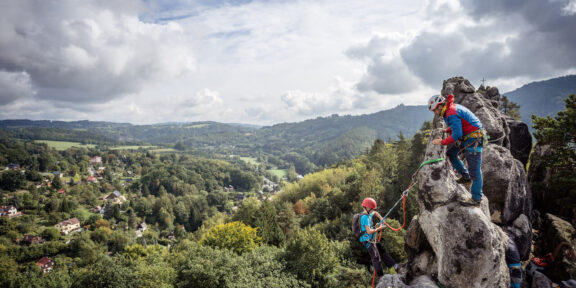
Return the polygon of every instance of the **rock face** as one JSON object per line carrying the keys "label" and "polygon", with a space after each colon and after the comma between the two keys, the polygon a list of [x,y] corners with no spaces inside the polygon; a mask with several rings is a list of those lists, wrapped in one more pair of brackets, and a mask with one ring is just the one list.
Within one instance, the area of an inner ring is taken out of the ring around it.
{"label": "rock face", "polygon": [[[406,249],[409,255],[408,272],[405,277],[407,287],[420,287],[421,283],[429,283],[432,278],[446,287],[509,287],[509,272],[504,258],[509,235],[517,242],[522,258],[528,259],[531,245],[531,193],[529,189],[523,164],[513,156],[510,150],[512,143],[512,131],[506,116],[498,110],[500,96],[496,88],[484,89],[480,92],[475,92],[474,87],[465,78],[457,77],[444,81],[442,95],[454,94],[455,102],[468,108],[479,117],[491,141],[484,145],[482,170],[484,178],[484,196],[479,208],[461,204],[472,196],[464,186],[456,184],[456,178],[448,160],[431,164],[423,167],[418,176],[419,189],[418,194],[419,215],[412,220],[405,236]],[[436,118],[426,151],[425,159],[445,158],[446,147],[431,144],[432,139],[445,137],[443,119]],[[392,283],[379,282],[384,285]]]}
{"label": "rock face", "polygon": [[[510,224],[522,214],[529,216],[532,209],[531,193],[524,167],[521,162],[512,157],[509,150],[503,147],[489,144],[483,151],[483,163],[482,167],[483,177],[490,180],[484,180],[483,192],[490,200],[490,210],[493,211],[493,222],[501,224]],[[497,211],[499,215],[495,215]]]}
{"label": "rock face", "polygon": [[[558,282],[569,279],[576,279],[576,259],[568,259],[569,256],[566,251],[568,244],[572,249],[576,248],[576,229],[568,222],[551,214],[546,214],[543,218],[543,224],[537,241],[542,243],[541,247],[549,247],[554,250],[559,250],[557,251],[534,251],[538,256],[542,256],[549,252],[553,253],[556,252],[555,259],[551,264],[543,273],[554,282]],[[566,243],[567,246],[563,246],[562,243]]]}
{"label": "rock face", "polygon": [[510,141],[510,151],[515,158],[522,162],[523,166],[525,167],[529,159],[530,154],[532,147],[532,137],[529,131],[529,126],[525,123],[511,118],[507,118],[507,122],[510,129],[510,133],[509,137]]}

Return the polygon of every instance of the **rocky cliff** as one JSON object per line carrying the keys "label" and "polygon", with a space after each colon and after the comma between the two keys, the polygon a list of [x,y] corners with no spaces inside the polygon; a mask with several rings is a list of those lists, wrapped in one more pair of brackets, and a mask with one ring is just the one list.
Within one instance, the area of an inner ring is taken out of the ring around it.
{"label": "rocky cliff", "polygon": [[[499,112],[500,95],[497,88],[491,87],[476,90],[467,79],[456,77],[443,81],[442,96],[455,95],[455,102],[468,108],[480,118],[490,138],[489,143],[484,145],[482,170],[484,178],[484,194],[480,208],[461,205],[472,195],[465,187],[456,183],[457,178],[448,160],[423,167],[418,176],[418,196],[419,214],[411,221],[406,234],[406,248],[409,254],[408,271],[403,275],[386,276],[381,279],[378,287],[435,287],[436,283],[440,283],[445,287],[509,287],[508,269],[505,260],[505,253],[508,243],[508,237],[513,237],[524,261],[529,257],[532,236],[531,221],[532,210],[531,193],[526,179],[525,162],[531,149],[525,147],[531,144],[531,135],[518,130],[526,127]],[[427,145],[425,160],[445,157],[446,147],[431,144],[431,140],[437,138],[446,138],[445,125],[442,119],[437,117]]]}

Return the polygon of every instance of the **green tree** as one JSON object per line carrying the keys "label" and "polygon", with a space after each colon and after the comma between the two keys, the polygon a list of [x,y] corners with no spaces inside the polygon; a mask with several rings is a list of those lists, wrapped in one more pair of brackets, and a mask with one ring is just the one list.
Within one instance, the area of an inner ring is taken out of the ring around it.
{"label": "green tree", "polygon": [[338,264],[338,260],[332,248],[330,241],[321,233],[314,229],[308,228],[296,234],[287,244],[285,258],[288,264],[288,269],[297,275],[300,279],[304,279],[314,287],[323,287],[326,276],[334,272]]}
{"label": "green tree", "polygon": [[17,170],[10,170],[3,172],[0,176],[0,188],[5,190],[12,191],[22,188],[25,183],[26,179],[24,174]]}
{"label": "green tree", "polygon": [[509,100],[507,96],[503,95],[501,98],[500,103],[500,111],[505,114],[517,120],[521,120],[520,107],[518,104],[510,100]]}
{"label": "green tree", "polygon": [[558,112],[554,118],[550,117],[542,117],[531,116],[536,130],[534,136],[538,142],[534,150],[540,152],[532,154],[529,174],[532,191],[545,190],[547,195],[554,195],[543,199],[536,199],[535,203],[535,207],[544,212],[553,210],[555,214],[571,218],[574,217],[573,203],[576,203],[576,161],[576,96],[572,94],[564,100],[566,104],[565,110]]}
{"label": "green tree", "polygon": [[58,174],[56,174],[52,180],[51,183],[51,187],[57,190],[58,190],[62,188],[62,184],[60,175]]}
{"label": "green tree", "polygon": [[235,221],[240,221],[247,225],[254,227],[258,226],[257,225],[257,214],[260,207],[260,202],[255,198],[248,198],[242,202],[240,206],[232,218]]}
{"label": "green tree", "polygon": [[122,265],[120,261],[107,257],[101,257],[90,265],[75,275],[73,283],[71,287],[94,288],[109,287],[128,288],[135,287],[133,288],[139,287],[137,278],[133,271],[129,267]]}
{"label": "green tree", "polygon": [[285,236],[285,238],[289,238],[295,234],[298,229],[298,223],[296,217],[296,215],[289,202],[283,202],[281,207],[278,213],[278,224],[282,230],[282,231]]}
{"label": "green tree", "polygon": [[53,227],[48,227],[43,231],[42,235],[45,239],[50,241],[59,240],[60,238],[60,232],[57,228]]}
{"label": "green tree", "polygon": [[277,216],[276,210],[272,203],[268,201],[264,201],[262,204],[258,214],[257,220],[257,224],[259,228],[258,232],[262,239],[262,242],[268,244],[277,246],[282,245],[285,239],[285,236],[277,221]]}
{"label": "green tree", "polygon": [[261,241],[261,237],[257,236],[257,229],[246,225],[241,222],[232,222],[224,224],[218,225],[208,230],[203,236],[200,242],[201,244],[215,248],[222,249],[227,249],[239,254],[250,251],[257,247]]}

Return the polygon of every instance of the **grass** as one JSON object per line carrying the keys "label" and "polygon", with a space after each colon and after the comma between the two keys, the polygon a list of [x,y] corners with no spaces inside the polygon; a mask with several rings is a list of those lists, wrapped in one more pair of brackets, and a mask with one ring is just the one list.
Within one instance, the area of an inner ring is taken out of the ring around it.
{"label": "grass", "polygon": [[286,177],[288,172],[287,169],[271,169],[266,171],[272,174],[277,176],[277,177],[281,179],[281,178]]}
{"label": "grass", "polygon": [[150,149],[158,147],[156,146],[146,146],[132,145],[129,145],[125,146],[118,146],[110,148],[112,150],[137,150],[141,148],[144,149]]}
{"label": "grass", "polygon": [[196,124],[194,125],[187,126],[184,128],[190,128],[194,129],[203,128],[211,125],[209,124]]}
{"label": "grass", "polygon": [[44,143],[48,145],[49,147],[59,151],[64,151],[72,147],[83,148],[93,148],[97,145],[93,144],[82,144],[78,142],[57,141],[47,140],[36,140],[33,142],[40,143]]}
{"label": "grass", "polygon": [[162,148],[160,149],[154,149],[149,151],[151,152],[158,153],[162,153],[177,152],[177,150],[172,148]]}
{"label": "grass", "polygon": [[246,162],[250,164],[257,165],[261,164],[257,161],[257,158],[253,157],[239,157],[241,160]]}

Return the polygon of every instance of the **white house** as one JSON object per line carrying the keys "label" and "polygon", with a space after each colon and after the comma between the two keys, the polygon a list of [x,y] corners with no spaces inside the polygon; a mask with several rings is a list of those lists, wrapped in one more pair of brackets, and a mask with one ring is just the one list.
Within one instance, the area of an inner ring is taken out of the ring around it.
{"label": "white house", "polygon": [[60,230],[61,234],[66,235],[70,234],[69,233],[74,231],[80,229],[80,223],[78,219],[76,218],[72,218],[67,220],[66,220],[59,223],[55,225],[56,228]]}
{"label": "white house", "polygon": [[11,218],[17,217],[21,216],[21,212],[18,212],[16,207],[12,205],[8,206],[0,206],[0,216],[3,216]]}

